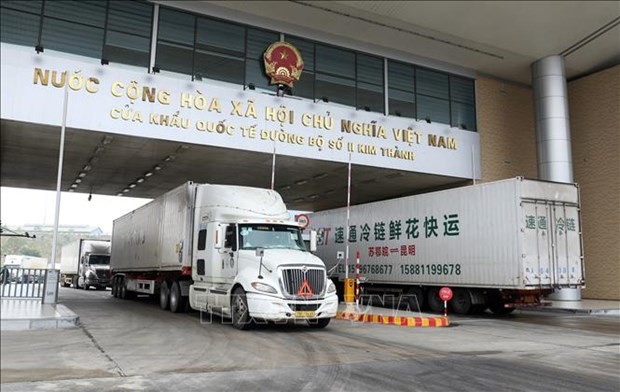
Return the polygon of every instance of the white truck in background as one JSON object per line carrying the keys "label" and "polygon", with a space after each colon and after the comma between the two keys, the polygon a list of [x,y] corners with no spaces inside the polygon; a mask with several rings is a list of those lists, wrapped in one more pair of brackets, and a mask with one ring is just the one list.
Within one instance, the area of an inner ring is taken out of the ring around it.
{"label": "white truck in background", "polygon": [[[579,188],[575,185],[516,178],[354,206],[350,207],[349,232],[349,278],[355,277],[355,255],[360,252],[360,273],[365,281],[362,286],[366,295],[408,303],[413,308],[426,305],[434,312],[442,312],[443,303],[438,296],[438,290],[444,286],[450,287],[455,295],[449,303],[454,312],[460,314],[480,312],[488,308],[496,314],[509,313],[517,307],[538,306],[544,296],[562,288],[584,288],[584,271],[580,213]],[[328,269],[334,268],[337,279],[344,280],[346,261],[337,259],[337,253],[346,250],[347,208],[311,213],[310,228],[318,232],[317,255],[325,261]]]}
{"label": "white truck in background", "polygon": [[111,265],[113,274],[112,293],[115,297],[128,298],[140,293],[158,296],[161,308],[177,312],[186,311],[188,307],[230,317],[235,328],[246,329],[256,320],[271,321],[304,320],[313,328],[325,328],[336,314],[338,302],[335,285],[328,279],[323,262],[309,251],[303,243],[300,226],[289,218],[289,214],[280,195],[272,190],[237,186],[202,184],[187,182],[133,211],[115,220],[113,225]]}
{"label": "white truck in background", "polygon": [[87,289],[91,286],[102,290],[110,285],[110,250],[111,246],[109,240],[79,239],[62,247],[61,251],[60,266],[60,282],[63,287],[70,287]]}

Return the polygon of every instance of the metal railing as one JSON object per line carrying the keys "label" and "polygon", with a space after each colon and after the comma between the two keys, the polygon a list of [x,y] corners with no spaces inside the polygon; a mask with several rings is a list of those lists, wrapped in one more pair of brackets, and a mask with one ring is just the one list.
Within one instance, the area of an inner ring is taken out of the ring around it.
{"label": "metal railing", "polygon": [[3,266],[0,273],[0,296],[4,298],[42,298],[44,293],[44,286],[48,269],[39,269]]}

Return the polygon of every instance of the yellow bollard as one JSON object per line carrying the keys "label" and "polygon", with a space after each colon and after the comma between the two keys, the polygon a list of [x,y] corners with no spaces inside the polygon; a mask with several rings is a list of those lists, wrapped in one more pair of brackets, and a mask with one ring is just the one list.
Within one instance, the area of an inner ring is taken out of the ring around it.
{"label": "yellow bollard", "polygon": [[353,303],[355,300],[355,279],[351,278],[347,278],[346,280],[345,278],[344,299],[345,303]]}

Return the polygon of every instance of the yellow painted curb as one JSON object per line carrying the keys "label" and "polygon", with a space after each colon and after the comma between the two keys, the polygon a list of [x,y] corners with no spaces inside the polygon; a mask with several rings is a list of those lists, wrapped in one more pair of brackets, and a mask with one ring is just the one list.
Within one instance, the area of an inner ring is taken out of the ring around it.
{"label": "yellow painted curb", "polygon": [[394,316],[378,315],[350,312],[337,312],[336,318],[339,319],[346,320],[369,323],[377,323],[387,325],[391,325],[411,327],[446,327],[450,325],[448,317],[441,316],[427,317],[416,317]]}

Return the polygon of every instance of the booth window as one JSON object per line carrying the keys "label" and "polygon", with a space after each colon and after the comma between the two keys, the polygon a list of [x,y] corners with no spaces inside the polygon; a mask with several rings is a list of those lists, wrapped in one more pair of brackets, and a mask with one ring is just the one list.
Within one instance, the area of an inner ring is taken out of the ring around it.
{"label": "booth window", "polygon": [[356,97],[356,105],[357,109],[381,113],[384,113],[384,59],[377,57],[358,53],[356,56],[356,80],[357,84]]}
{"label": "booth window", "polygon": [[265,73],[263,54],[271,44],[279,40],[280,37],[278,33],[252,28],[247,28],[246,58],[246,77],[245,85],[253,84],[257,88],[275,91],[276,87],[270,84],[270,78]]}
{"label": "booth window", "polygon": [[207,18],[198,18],[196,32],[195,54],[194,61],[194,73],[206,78],[228,82],[243,85],[244,80],[245,29],[243,26],[211,19]]}
{"label": "booth window", "polygon": [[67,0],[25,1],[7,1],[3,0],[0,4],[1,9],[2,41],[45,50],[54,50],[114,62],[148,67],[150,52],[150,41],[152,21],[153,5],[145,2],[135,1],[73,1]]}
{"label": "booth window", "polygon": [[285,40],[297,48],[301,55],[304,62],[304,67],[300,79],[294,83],[292,90],[294,96],[302,97],[310,99],[315,99],[314,86],[314,81],[315,75],[314,71],[315,55],[314,42],[303,39],[291,37],[286,37]]}
{"label": "booth window", "polygon": [[421,120],[430,119],[431,121],[446,124],[450,124],[449,80],[448,74],[443,73],[421,68],[418,68],[416,72],[416,87],[417,109],[417,118]]}
{"label": "booth window", "polygon": [[475,98],[475,94],[474,81],[469,79],[454,76],[450,76],[451,115],[451,124],[453,127],[457,127],[468,130],[475,131],[476,127]]}
{"label": "booth window", "polygon": [[192,71],[194,40],[196,17],[191,14],[160,7],[157,51],[156,66],[163,70],[191,75]]}
{"label": "booth window", "polygon": [[316,80],[315,89],[316,98],[319,99],[325,98],[328,102],[334,102],[355,107],[356,84],[355,79],[355,53],[350,51],[330,46],[317,44],[315,55],[316,65],[315,75]]}
{"label": "booth window", "polygon": [[150,60],[150,46],[152,27],[153,4],[139,2],[126,2],[110,1],[108,10],[107,27],[105,34],[105,39],[102,58],[114,63],[128,64],[148,68]]}
{"label": "booth window", "polygon": [[389,114],[392,115],[410,118],[416,118],[415,103],[415,69],[413,65],[392,61],[388,61],[388,96]]}
{"label": "booth window", "polygon": [[2,42],[20,45],[29,46],[33,48],[39,44],[39,35],[41,20],[42,1],[1,0],[0,5],[1,10],[0,14],[1,18],[0,23]]}

